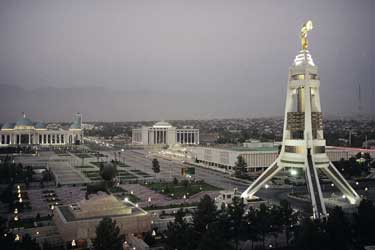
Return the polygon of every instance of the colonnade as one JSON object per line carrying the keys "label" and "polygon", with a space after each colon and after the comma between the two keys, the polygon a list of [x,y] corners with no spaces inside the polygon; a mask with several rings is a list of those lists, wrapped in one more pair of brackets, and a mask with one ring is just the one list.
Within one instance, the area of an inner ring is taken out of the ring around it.
{"label": "colonnade", "polygon": [[82,134],[74,133],[5,133],[0,135],[0,145],[13,145],[28,144],[33,145],[31,144],[48,145],[55,145],[74,144],[78,139],[82,144],[83,138]]}
{"label": "colonnade", "polygon": [[195,129],[179,129],[176,131],[177,143],[184,144],[199,144],[199,130]]}

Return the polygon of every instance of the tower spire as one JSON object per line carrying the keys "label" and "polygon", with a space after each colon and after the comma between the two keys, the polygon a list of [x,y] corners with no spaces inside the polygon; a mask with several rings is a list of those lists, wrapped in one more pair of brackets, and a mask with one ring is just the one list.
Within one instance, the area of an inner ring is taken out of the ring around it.
{"label": "tower spire", "polygon": [[250,198],[282,169],[298,168],[304,172],[312,207],[313,218],[318,219],[328,216],[326,209],[321,188],[318,174],[318,170],[326,175],[346,197],[351,204],[357,204],[361,198],[349,184],[335,167],[329,159],[326,153],[323,129],[319,89],[320,85],[320,80],[317,66],[313,63],[310,55],[307,50],[308,45],[307,36],[307,32],[312,29],[312,22],[308,21],[301,29],[301,36],[302,50],[297,56],[293,64],[289,70],[289,75],[285,111],[282,148],[278,157],[241,195],[244,198]]}

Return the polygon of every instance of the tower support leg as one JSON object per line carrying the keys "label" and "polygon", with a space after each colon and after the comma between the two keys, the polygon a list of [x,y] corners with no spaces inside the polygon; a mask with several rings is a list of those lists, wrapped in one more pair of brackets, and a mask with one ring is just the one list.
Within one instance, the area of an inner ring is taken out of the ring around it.
{"label": "tower support leg", "polygon": [[277,159],[257,178],[241,195],[242,198],[250,198],[260,189],[274,176],[279,172],[282,168],[277,165]]}
{"label": "tower support leg", "polygon": [[336,168],[333,164],[334,163],[330,162],[328,167],[321,168],[322,171],[335,185],[345,196],[349,201],[352,204],[358,204],[360,201],[360,197],[357,193],[350,185]]}
{"label": "tower support leg", "polygon": [[316,168],[314,164],[310,150],[309,148],[308,150],[307,159],[306,163],[306,167],[305,171],[308,190],[310,195],[310,198],[312,203],[313,215],[314,219],[318,219],[327,216],[326,208],[324,202],[320,184]]}

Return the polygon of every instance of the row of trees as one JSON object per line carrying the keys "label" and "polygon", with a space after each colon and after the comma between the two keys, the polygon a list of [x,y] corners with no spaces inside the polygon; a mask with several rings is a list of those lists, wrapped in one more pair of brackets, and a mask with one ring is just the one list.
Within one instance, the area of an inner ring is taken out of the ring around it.
{"label": "row of trees", "polygon": [[[241,241],[251,241],[252,248],[256,242],[258,248],[266,249],[266,239],[273,241],[272,248],[277,247],[278,243],[283,242],[283,249],[328,250],[360,249],[365,245],[375,243],[372,233],[372,227],[375,222],[375,208],[371,201],[363,200],[355,214],[349,217],[345,215],[341,208],[337,207],[332,210],[327,220],[315,221],[308,218],[304,219],[295,211],[291,207],[287,201],[281,201],[280,205],[267,207],[263,204],[257,209],[246,210],[242,200],[236,197],[232,204],[219,210],[216,207],[214,202],[209,196],[205,196],[199,204],[197,210],[193,213],[191,222],[186,220],[184,212],[180,210],[175,217],[175,222],[169,224],[165,240],[168,250],[176,249],[183,250],[197,249],[202,250],[238,249]],[[284,234],[284,240],[279,238]]]}
{"label": "row of trees", "polygon": [[25,182],[27,186],[32,180],[33,175],[33,171],[31,166],[24,166],[20,163],[17,164],[13,162],[12,158],[8,156],[1,160],[0,163],[0,182],[5,183]]}
{"label": "row of trees", "polygon": [[213,200],[208,196],[204,196],[192,216],[192,221],[188,222],[185,218],[185,213],[181,210],[176,213],[175,222],[170,224],[166,233],[166,241],[167,249],[177,249],[182,250],[197,249],[202,250],[239,249],[240,241],[250,240],[252,244],[259,241],[264,249],[265,247],[266,239],[271,236],[276,239],[283,233],[286,239],[285,244],[289,245],[293,226],[295,226],[298,220],[298,213],[293,210],[288,202],[284,201],[278,206],[267,207],[263,204],[259,209],[254,209],[246,210],[242,199],[235,197],[233,203],[218,210]]}
{"label": "row of trees", "polygon": [[335,165],[342,174],[347,178],[364,176],[370,172],[370,168],[374,168],[375,166],[375,162],[371,157],[369,153],[359,153],[351,157],[347,160],[342,159],[338,162],[334,162]]}
{"label": "row of trees", "polygon": [[[312,220],[308,218],[301,220],[299,214],[293,210],[287,201],[281,201],[279,206],[267,206],[263,204],[257,209],[246,209],[241,199],[234,198],[233,203],[218,210],[213,199],[205,195],[201,200],[196,210],[192,215],[192,220],[187,221],[184,210],[180,210],[176,213],[174,222],[169,224],[163,238],[167,250],[189,250],[193,249],[202,250],[239,250],[241,241],[261,242],[261,249],[265,249],[266,239],[275,238],[273,248],[277,248],[278,237],[285,234],[285,243],[282,249],[327,250],[338,250],[361,249],[366,245],[375,244],[375,239],[373,235],[373,226],[375,222],[375,208],[373,202],[368,200],[363,200],[358,208],[358,212],[349,217],[339,207],[333,208],[327,220]],[[98,250],[121,250],[126,237],[122,233],[114,220],[104,217],[96,228],[96,237],[93,242],[93,249]],[[36,242],[26,235],[18,239],[13,233],[9,233],[1,222],[0,235],[0,245],[6,249],[40,249]]]}

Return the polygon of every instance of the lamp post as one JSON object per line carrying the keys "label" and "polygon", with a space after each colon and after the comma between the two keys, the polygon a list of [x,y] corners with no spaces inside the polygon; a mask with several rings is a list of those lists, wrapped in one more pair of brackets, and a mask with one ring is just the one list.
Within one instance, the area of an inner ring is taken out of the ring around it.
{"label": "lamp post", "polygon": [[[125,154],[123,154],[123,163],[125,164]],[[124,148],[122,148],[121,151],[123,153],[125,152]]]}
{"label": "lamp post", "polygon": [[71,243],[72,248],[73,250],[76,246],[76,241],[73,239]]}

